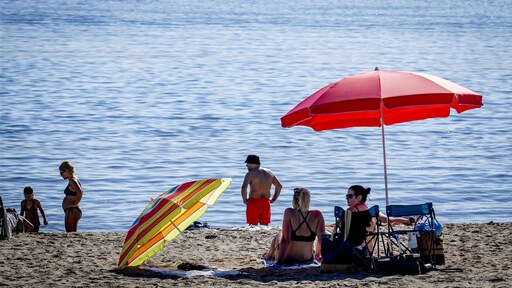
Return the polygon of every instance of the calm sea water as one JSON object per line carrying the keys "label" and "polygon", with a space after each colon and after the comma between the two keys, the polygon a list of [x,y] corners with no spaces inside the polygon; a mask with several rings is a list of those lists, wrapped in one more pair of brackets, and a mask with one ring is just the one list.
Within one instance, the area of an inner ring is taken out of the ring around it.
{"label": "calm sea water", "polygon": [[178,184],[191,180],[214,177],[231,177],[234,182],[201,219],[216,227],[245,226],[245,209],[240,196],[240,187],[246,170],[244,162],[246,154],[260,154],[264,166],[273,170],[284,185],[282,195],[272,208],[274,225],[280,225],[282,211],[289,206],[293,187],[306,186],[312,191],[312,208],[322,210],[328,222],[333,221],[332,208],[335,204],[344,206],[343,194],[350,185],[359,184],[373,188],[369,203],[385,206],[381,137],[379,128],[355,128],[317,133],[308,128],[281,129],[280,118],[300,101],[327,84],[344,77],[374,69],[418,71],[443,77],[484,95],[485,107],[445,118],[413,122],[386,127],[390,199],[391,204],[409,204],[433,201],[439,220],[444,223],[510,221],[512,214],[512,141],[510,108],[512,104],[512,1],[251,1],[2,1],[0,5],[0,193],[6,206],[19,207],[24,185],[33,185],[51,223],[41,231],[63,231],[63,212],[60,206],[66,182],[59,177],[58,167],[61,160],[73,160],[85,190],[82,207],[84,213],[79,225],[80,231],[126,231],[151,198]]}

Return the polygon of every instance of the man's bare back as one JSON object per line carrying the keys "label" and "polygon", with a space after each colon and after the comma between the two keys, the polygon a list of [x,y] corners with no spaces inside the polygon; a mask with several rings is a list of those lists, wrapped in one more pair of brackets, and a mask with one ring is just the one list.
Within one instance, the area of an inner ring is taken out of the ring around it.
{"label": "man's bare back", "polygon": [[[279,196],[282,186],[281,184],[275,175],[271,170],[266,168],[260,167],[259,157],[255,155],[249,155],[247,160],[246,160],[248,172],[245,176],[241,191],[243,202],[247,204],[249,199],[258,198],[262,198],[271,199],[271,203],[275,202]],[[275,188],[274,194],[271,198],[271,190],[273,184]],[[248,194],[247,188],[251,188]]]}
{"label": "man's bare back", "polygon": [[269,199],[271,195],[271,191],[270,190],[272,185],[272,181],[275,175],[268,169],[264,168],[260,168],[248,172],[246,178],[248,181],[250,187],[249,198],[265,198]]}

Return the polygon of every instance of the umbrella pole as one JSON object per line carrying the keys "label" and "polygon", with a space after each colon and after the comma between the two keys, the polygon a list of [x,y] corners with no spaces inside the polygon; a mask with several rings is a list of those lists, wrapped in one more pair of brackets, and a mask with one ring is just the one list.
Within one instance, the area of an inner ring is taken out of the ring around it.
{"label": "umbrella pole", "polygon": [[213,267],[207,259],[199,250],[197,246],[184,234],[182,230],[178,228],[172,220],[171,219],[171,223],[180,233],[180,235],[183,235],[189,243],[196,250],[203,260],[207,263],[209,268],[212,269]]}
{"label": "umbrella pole", "polygon": [[385,188],[386,206],[390,205],[389,204],[388,195],[388,184],[387,169],[385,141],[385,137],[384,122],[383,118],[382,103],[381,106],[381,131],[382,143],[383,153],[384,173]]}
{"label": "umbrella pole", "polygon": [[[386,206],[390,205],[389,204],[388,195],[388,187],[387,166],[386,158],[385,139],[385,133],[382,107],[384,103],[381,103],[380,111],[381,125],[381,130],[382,144],[383,152],[384,174],[385,188]],[[391,234],[389,234],[391,232],[390,225],[391,225],[388,220],[388,234],[387,233],[388,241],[388,255],[391,256],[393,255],[392,247]]]}

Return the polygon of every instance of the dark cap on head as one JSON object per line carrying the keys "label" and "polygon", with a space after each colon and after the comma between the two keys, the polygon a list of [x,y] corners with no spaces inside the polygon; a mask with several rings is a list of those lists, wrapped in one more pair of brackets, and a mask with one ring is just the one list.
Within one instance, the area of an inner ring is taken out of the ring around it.
{"label": "dark cap on head", "polygon": [[248,155],[246,160],[245,163],[256,164],[261,164],[260,161],[259,157],[256,155]]}

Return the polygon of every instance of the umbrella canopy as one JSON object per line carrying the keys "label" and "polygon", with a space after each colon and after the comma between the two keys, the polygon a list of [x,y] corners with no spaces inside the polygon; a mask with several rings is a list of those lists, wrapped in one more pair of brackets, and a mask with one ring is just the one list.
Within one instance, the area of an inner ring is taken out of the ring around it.
{"label": "umbrella canopy", "polygon": [[127,266],[138,266],[157,252],[164,247],[165,243],[172,240],[183,230],[205,213],[208,207],[214,204],[218,198],[231,183],[232,179],[228,178],[223,178],[219,179],[211,179],[192,181],[174,187],[163,193],[151,201],[134,222],[128,232],[121,252],[117,268],[121,269]]}
{"label": "umbrella canopy", "polygon": [[404,122],[441,117],[448,117],[452,108],[459,113],[482,106],[482,96],[453,82],[431,75],[423,73],[391,71],[382,71],[377,69],[373,71],[348,77],[325,86],[301,102],[281,118],[282,127],[306,126],[312,128],[316,131],[354,127],[381,127],[382,135],[386,197],[386,205],[389,205],[388,194],[384,125],[391,125]]}
{"label": "umbrella canopy", "polygon": [[300,125],[310,127],[317,131],[353,127],[379,127],[383,124],[388,125],[410,121],[441,117],[449,117],[451,107],[459,113],[482,106],[482,96],[468,89],[447,80],[431,75],[422,73],[375,70],[371,72],[356,75],[339,80],[324,87],[305,99],[281,118],[282,126],[286,128]]}

